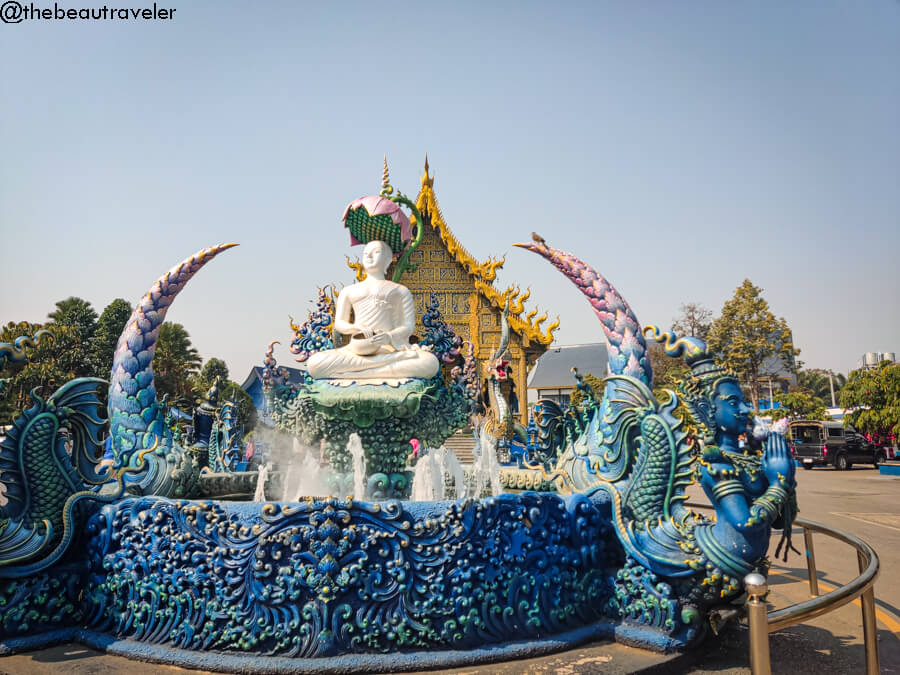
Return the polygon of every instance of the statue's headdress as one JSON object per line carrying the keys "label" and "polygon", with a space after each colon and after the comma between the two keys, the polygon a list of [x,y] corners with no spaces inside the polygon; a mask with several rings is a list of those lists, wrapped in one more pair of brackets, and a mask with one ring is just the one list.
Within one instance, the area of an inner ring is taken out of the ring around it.
{"label": "statue's headdress", "polygon": [[350,203],[345,209],[342,219],[351,236],[351,245],[367,244],[372,241],[380,240],[387,243],[394,255],[399,255],[413,238],[410,220],[401,209],[396,198],[392,198],[394,188],[390,185],[387,161],[385,156],[382,189],[379,195],[373,195],[359,198]]}
{"label": "statue's headdress", "polygon": [[705,442],[712,442],[715,432],[713,401],[717,387],[722,383],[728,381],[740,384],[737,375],[731,370],[716,363],[706,344],[702,339],[691,336],[678,338],[673,332],[661,333],[656,326],[649,325],[644,328],[644,334],[649,335],[658,343],[662,345],[667,356],[677,358],[683,356],[686,363],[691,368],[691,374],[679,383],[679,397],[693,418],[700,438]]}
{"label": "statue's headdress", "polygon": [[[373,241],[381,241],[387,244],[396,260],[391,281],[400,282],[405,270],[410,268],[409,260],[412,253],[421,243],[424,233],[424,221],[415,203],[400,192],[396,192],[390,182],[387,161],[385,156],[382,188],[379,194],[359,198],[350,203],[345,210],[342,219],[346,228],[350,231],[351,245],[367,244]],[[348,258],[348,265],[357,271],[357,280],[361,281],[363,277],[360,263],[351,263]],[[407,207],[411,212],[413,221],[400,209],[401,205]],[[415,222],[415,232],[411,225]]]}

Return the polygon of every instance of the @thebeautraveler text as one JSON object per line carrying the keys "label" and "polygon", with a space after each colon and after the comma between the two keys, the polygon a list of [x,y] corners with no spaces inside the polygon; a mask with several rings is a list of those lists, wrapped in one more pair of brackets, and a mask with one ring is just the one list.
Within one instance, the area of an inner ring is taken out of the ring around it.
{"label": "@thebeautraveler text", "polygon": [[4,0],[0,6],[0,19],[4,24],[19,23],[26,20],[31,21],[87,20],[100,21],[165,21],[174,19],[176,8],[159,7],[155,1],[152,6],[138,7],[112,7],[107,5],[88,7],[66,7],[54,2],[52,6],[41,6],[31,2],[25,4],[15,0]]}

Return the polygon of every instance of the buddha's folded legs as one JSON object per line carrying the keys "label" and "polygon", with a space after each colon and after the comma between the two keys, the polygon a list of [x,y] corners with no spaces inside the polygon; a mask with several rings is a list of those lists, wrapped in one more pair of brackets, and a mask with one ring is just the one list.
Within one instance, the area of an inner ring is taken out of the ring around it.
{"label": "buddha's folded legs", "polygon": [[394,352],[386,352],[364,357],[358,355],[346,348],[342,348],[315,353],[307,361],[308,372],[314,379],[333,378],[362,379],[393,378],[431,378],[438,372],[440,366],[436,357],[428,351],[413,349]]}

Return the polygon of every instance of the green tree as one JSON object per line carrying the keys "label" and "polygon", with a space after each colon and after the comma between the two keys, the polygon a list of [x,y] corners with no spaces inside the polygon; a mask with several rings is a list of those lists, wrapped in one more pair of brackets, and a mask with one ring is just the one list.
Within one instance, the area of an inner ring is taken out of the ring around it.
{"label": "green tree", "polygon": [[202,360],[199,354],[192,344],[189,335],[184,326],[178,323],[164,323],[160,328],[153,365],[157,390],[160,396],[168,394],[171,399],[190,398],[195,384],[195,379],[199,373]]}
{"label": "green tree", "polygon": [[778,318],[770,311],[768,303],[762,296],[762,289],[754,285],[748,278],[735,291],[733,298],[724,304],[720,317],[713,322],[707,336],[707,343],[721,362],[732,368],[746,385],[750,393],[754,408],[758,410],[762,381],[773,373],[764,371],[767,362],[773,357],[787,370],[793,372],[796,367],[794,357],[800,352],[793,347],[791,332],[784,318]]}
{"label": "green tree", "polygon": [[127,324],[132,312],[131,306],[126,300],[119,298],[112,301],[103,311],[97,323],[97,328],[91,343],[91,357],[94,373],[97,377],[108,379],[109,377],[117,342]]}
{"label": "green tree", "polygon": [[91,349],[92,341],[98,327],[98,315],[89,302],[77,297],[70,297],[56,303],[56,309],[47,316],[51,320],[47,326],[54,333],[53,350],[56,366],[67,374],[68,379],[95,375]]}
{"label": "green tree", "polygon": [[229,370],[225,362],[220,359],[213,357],[208,360],[203,366],[198,381],[198,389],[203,389],[200,393],[204,393],[212,384],[218,376],[223,384],[229,382]]}
{"label": "green tree", "polygon": [[773,420],[784,418],[820,420],[825,418],[826,405],[824,401],[807,391],[800,390],[784,393],[780,392],[774,395],[775,402],[780,403],[781,407],[773,409],[769,412]]}
{"label": "green tree", "polygon": [[825,402],[831,407],[831,389],[833,384],[835,396],[835,404],[839,399],[840,390],[846,382],[846,377],[842,374],[834,374],[829,371],[820,369],[804,369],[797,372],[798,380],[798,386]]}
{"label": "green tree", "polygon": [[713,315],[712,311],[699,303],[690,302],[680,305],[680,314],[673,320],[672,329],[679,337],[684,336],[694,336],[705,340],[712,323]]}
{"label": "green tree", "polygon": [[847,382],[841,391],[840,403],[842,407],[852,410],[844,419],[863,433],[868,433],[896,437],[900,436],[900,364],[884,361],[876,369],[852,371]]}

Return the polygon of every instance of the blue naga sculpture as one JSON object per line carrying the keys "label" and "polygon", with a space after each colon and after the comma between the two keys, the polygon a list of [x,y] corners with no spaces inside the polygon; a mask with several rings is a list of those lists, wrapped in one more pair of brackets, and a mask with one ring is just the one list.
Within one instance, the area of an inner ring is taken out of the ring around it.
{"label": "blue naga sculpture", "polygon": [[[117,497],[99,496],[98,488],[111,479],[105,470],[99,470],[98,448],[102,446],[101,436],[105,422],[101,414],[102,402],[98,395],[106,382],[96,378],[78,378],[61,386],[45,400],[34,391],[29,394],[32,405],[16,418],[0,444],[0,482],[6,487],[6,504],[0,508],[0,577],[26,577],[50,566],[61,558],[77,534],[76,511],[83,500],[108,501]],[[53,335],[49,330],[40,330],[33,336],[20,336],[12,344],[0,343],[0,367],[6,362],[23,363],[28,359],[26,349]],[[6,383],[0,380],[0,392]]]}
{"label": "blue naga sculpture", "polygon": [[0,480],[6,488],[7,503],[0,510],[0,577],[25,577],[51,565],[63,555],[77,532],[74,511],[82,500],[99,498],[96,489],[110,478],[105,471],[98,471],[97,449],[102,445],[100,437],[105,421],[98,415],[102,404],[98,394],[105,381],[94,378],[81,378],[65,384],[44,400],[34,391],[29,395],[33,405],[14,421],[0,445]]}
{"label": "blue naga sculpture", "polygon": [[[549,402],[542,402],[539,422],[543,456],[558,456],[557,468],[551,475],[561,493],[604,494],[610,499],[614,528],[627,558],[617,576],[617,597],[623,616],[638,620],[654,607],[659,613],[652,623],[668,630],[678,631],[675,609],[679,608],[685,637],[697,633],[699,619],[710,605],[740,593],[743,576],[764,565],[772,526],[783,528],[790,548],[790,525],[796,512],[794,463],[783,435],[771,433],[762,453],[739,447],[738,437],[747,431],[750,409],[745,402],[737,376],[716,363],[701,339],[679,338],[650,326],[645,331],[664,344],[668,357],[684,356],[692,372],[664,402],[657,401],[652,392],[652,372],[641,327],[630,307],[607,280],[576,257],[540,242],[518,245],[546,258],[577,286],[588,299],[600,321],[608,345],[609,372],[601,398],[579,379],[579,385],[588,395],[584,411],[562,411]],[[697,477],[715,509],[717,517],[711,521],[685,507],[685,488]],[[687,411],[687,420],[679,416],[679,404]]]}
{"label": "blue naga sculpture", "polygon": [[484,391],[484,401],[486,409],[486,418],[484,424],[484,430],[498,441],[498,449],[502,462],[511,461],[511,448],[515,447],[518,455],[522,456],[523,448],[529,443],[526,429],[516,421],[506,395],[511,389],[512,384],[507,370],[509,353],[508,351],[510,328],[508,321],[510,298],[501,315],[501,336],[498,346],[488,358],[485,367],[486,373]]}
{"label": "blue naga sculpture", "polygon": [[[122,496],[124,471],[112,476],[104,469],[99,468],[104,425],[100,393],[107,383],[97,378],[77,378],[63,385],[45,399],[33,391],[28,395],[32,405],[15,419],[0,443],[0,482],[5,488],[6,503],[0,509],[0,636],[11,637],[74,624],[83,617],[83,608],[78,596],[87,571],[86,559],[72,559],[71,548],[83,540],[83,526],[93,504],[116,501]],[[0,367],[6,362],[23,363],[29,358],[26,349],[51,336],[50,331],[40,330],[35,335],[18,337],[13,344],[0,343]],[[115,477],[116,488],[101,494],[100,488]],[[6,382],[0,379],[0,391]]]}

